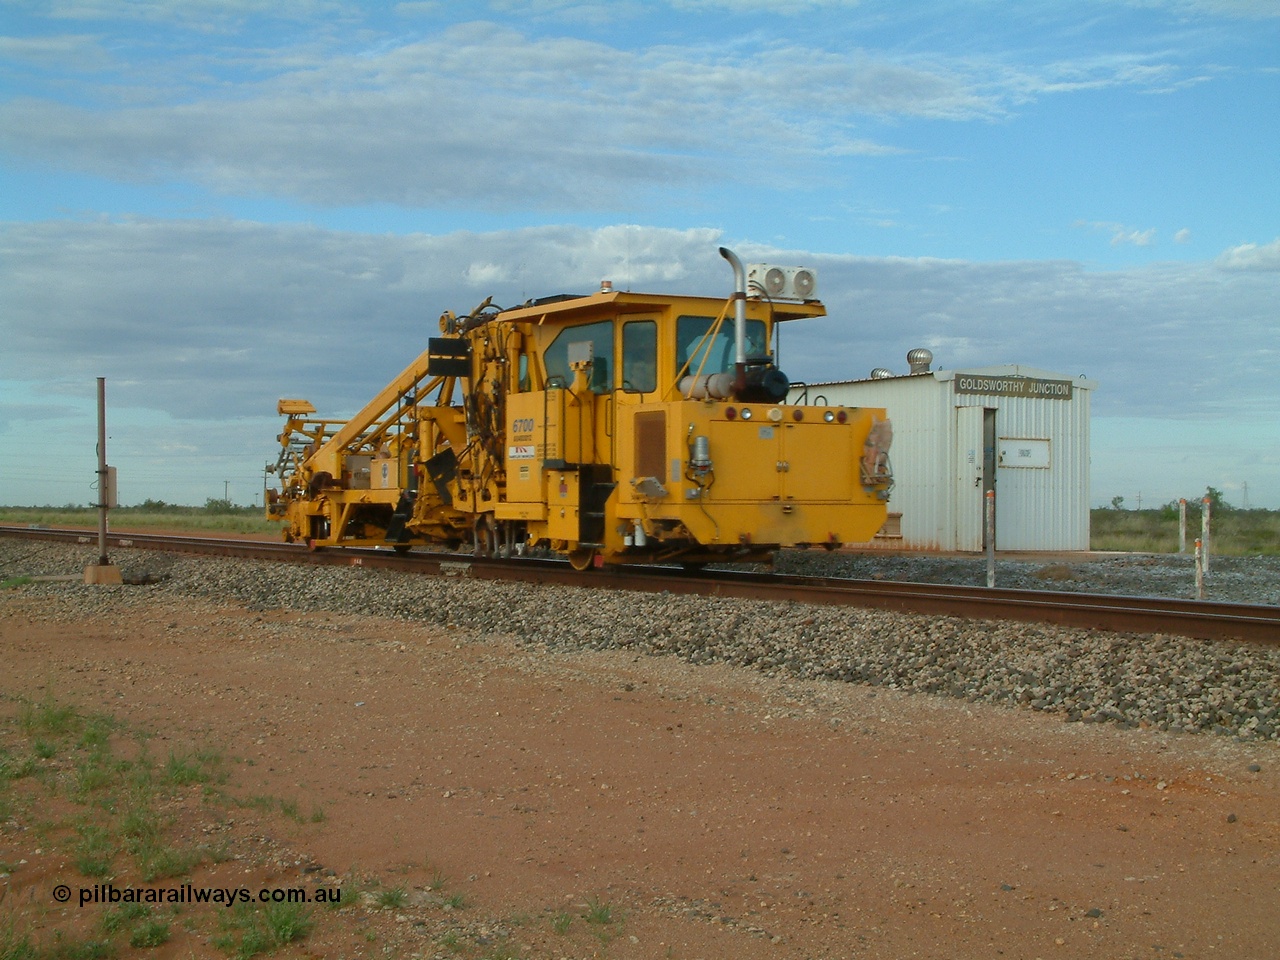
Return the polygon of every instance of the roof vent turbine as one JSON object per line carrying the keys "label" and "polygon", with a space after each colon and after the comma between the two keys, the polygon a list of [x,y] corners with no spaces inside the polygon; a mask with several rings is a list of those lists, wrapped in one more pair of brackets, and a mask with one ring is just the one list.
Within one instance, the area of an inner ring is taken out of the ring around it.
{"label": "roof vent turbine", "polygon": [[933,355],[931,351],[925,348],[915,348],[907,352],[906,358],[909,365],[911,374],[918,374],[930,372],[930,366],[933,359]]}

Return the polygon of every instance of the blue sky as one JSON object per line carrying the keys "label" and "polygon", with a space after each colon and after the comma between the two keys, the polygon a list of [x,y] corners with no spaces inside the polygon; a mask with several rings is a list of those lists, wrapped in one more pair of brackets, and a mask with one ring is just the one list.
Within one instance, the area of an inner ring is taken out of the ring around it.
{"label": "blue sky", "polygon": [[119,467],[122,501],[260,500],[262,465],[274,457],[275,398],[304,395],[335,416],[353,412],[422,348],[442,310],[592,288],[602,278],[639,290],[726,293],[729,277],[715,247],[727,243],[745,257],[815,265],[832,317],[795,330],[784,343],[787,373],[809,381],[862,377],[876,365],[905,371],[906,349],[928,345],[943,368],[1016,363],[1095,379],[1092,497],[1156,503],[1218,487],[1234,502],[1280,508],[1280,4],[1270,0],[1077,0],[1073,2],[734,0],[347,3],[342,0],[0,1],[0,503],[93,502],[94,377],[108,377],[111,461]]}

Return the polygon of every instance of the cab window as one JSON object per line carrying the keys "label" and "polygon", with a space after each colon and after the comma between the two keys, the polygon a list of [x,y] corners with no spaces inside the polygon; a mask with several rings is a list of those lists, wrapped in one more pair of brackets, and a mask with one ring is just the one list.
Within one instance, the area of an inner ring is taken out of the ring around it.
{"label": "cab window", "polygon": [[[573,375],[570,365],[571,346],[578,344],[590,344],[592,358],[590,389],[594,392],[607,392],[613,388],[613,320],[608,320],[563,329],[545,350],[543,360],[548,379],[559,376],[566,386],[572,383]],[[578,355],[581,351],[576,349],[573,354]]]}
{"label": "cab window", "polygon": [[[687,362],[688,374],[713,374],[732,371],[734,363],[734,322],[727,317],[714,337],[706,337],[716,318],[684,315],[679,317],[677,323],[677,367],[683,370]],[[748,358],[763,356],[768,353],[765,323],[759,320],[747,320],[745,332],[746,340],[746,354]]]}
{"label": "cab window", "polygon": [[657,324],[653,321],[633,321],[622,325],[622,378],[621,387],[624,391],[646,393],[657,390]]}

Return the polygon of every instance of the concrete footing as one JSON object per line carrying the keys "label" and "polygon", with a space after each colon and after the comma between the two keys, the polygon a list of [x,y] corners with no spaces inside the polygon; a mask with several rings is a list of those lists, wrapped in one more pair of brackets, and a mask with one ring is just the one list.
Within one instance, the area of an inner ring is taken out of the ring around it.
{"label": "concrete footing", "polygon": [[86,566],[84,570],[84,584],[89,585],[122,585],[123,581],[121,572],[119,567],[113,563],[101,564],[94,563]]}

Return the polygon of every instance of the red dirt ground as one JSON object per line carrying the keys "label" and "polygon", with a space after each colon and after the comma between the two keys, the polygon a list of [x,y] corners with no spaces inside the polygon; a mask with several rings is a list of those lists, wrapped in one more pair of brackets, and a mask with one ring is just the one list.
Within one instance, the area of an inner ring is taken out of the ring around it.
{"label": "red dirt ground", "polygon": [[[1052,716],[833,683],[801,682],[623,652],[550,653],[512,640],[366,617],[250,611],[166,600],[95,622],[58,622],[20,590],[0,598],[0,714],[12,718],[19,698],[74,704],[157,734],[156,751],[205,745],[221,752],[231,770],[230,795],[292,800],[304,814],[322,809],[322,823],[190,795],[174,812],[181,831],[220,838],[232,859],[200,867],[186,879],[196,885],[338,886],[347,893],[402,887],[405,903],[380,910],[370,894],[341,910],[316,907],[314,931],[277,956],[335,957],[884,958],[1274,958],[1280,951],[1280,749],[1217,738],[1064,723]],[[44,946],[58,929],[87,929],[101,909],[53,903],[52,885],[86,886],[65,849],[19,817],[0,825],[0,862],[13,866],[0,916]],[[136,953],[153,957],[215,957],[216,908],[180,913],[169,944]]]}

